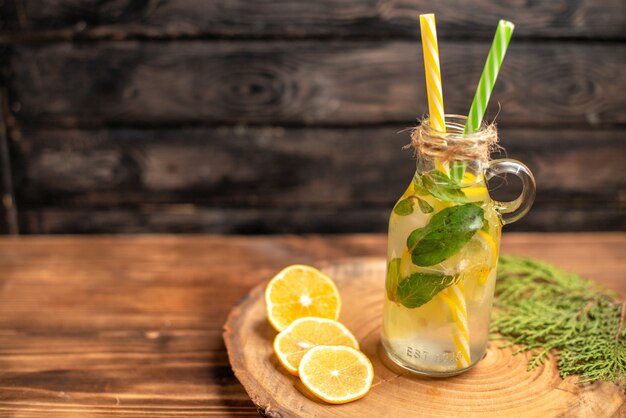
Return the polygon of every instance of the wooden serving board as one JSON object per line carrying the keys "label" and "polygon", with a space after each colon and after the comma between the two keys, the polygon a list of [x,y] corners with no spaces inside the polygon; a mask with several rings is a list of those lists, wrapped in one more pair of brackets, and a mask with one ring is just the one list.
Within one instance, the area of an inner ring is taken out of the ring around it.
{"label": "wooden serving board", "polygon": [[322,270],[335,280],[342,298],[342,310],[340,320],[355,334],[363,351],[373,363],[375,374],[373,386],[369,394],[360,400],[345,405],[328,405],[309,394],[298,378],[284,370],[273,353],[272,344],[276,332],[267,321],[263,296],[266,283],[257,285],[245,299],[231,311],[225,326],[224,337],[233,371],[263,415],[273,417],[409,417],[424,416],[441,417],[458,416],[487,417],[499,416],[522,417],[616,417],[626,415],[626,400],[621,387],[607,382],[576,385],[577,377],[559,378],[554,360],[530,372],[526,372],[527,358],[526,354],[512,355],[512,349],[499,349],[496,342],[490,342],[485,357],[470,371],[455,377],[439,379],[412,376],[392,365],[382,352],[379,335],[381,326],[384,291],[385,261],[378,259],[352,259],[325,266]]}

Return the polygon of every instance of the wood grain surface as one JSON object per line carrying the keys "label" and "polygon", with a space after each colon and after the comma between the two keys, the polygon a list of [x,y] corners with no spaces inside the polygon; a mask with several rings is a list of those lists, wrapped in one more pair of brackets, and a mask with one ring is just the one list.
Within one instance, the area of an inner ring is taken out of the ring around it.
{"label": "wood grain surface", "polygon": [[[253,286],[269,278],[286,265],[294,263],[318,264],[348,257],[385,257],[386,237],[382,235],[304,236],[238,237],[205,236],[99,237],[29,237],[0,239],[0,378],[0,415],[25,417],[182,416],[255,416],[255,408],[231,372],[221,335],[228,312]],[[626,234],[505,234],[503,238],[503,253],[539,257],[580,273],[626,295],[625,270]]]}
{"label": "wood grain surface", "polygon": [[[353,42],[347,41],[324,43],[309,41],[279,42],[118,42],[34,44],[16,47],[11,58],[11,106],[17,122],[71,127],[110,124],[143,124],[160,125],[188,123],[316,124],[348,125],[398,122],[412,124],[427,108],[420,50],[416,41]],[[626,122],[626,96],[610,92],[626,90],[626,46],[619,44],[591,44],[515,42],[511,44],[494,92],[487,119],[495,118],[500,103],[502,110],[498,117],[499,123],[527,127],[540,125],[597,127]],[[489,46],[488,42],[448,41],[440,44],[447,113],[467,113]]]}
{"label": "wood grain surface", "polygon": [[[431,11],[437,15],[446,111],[466,114],[498,19],[505,18],[516,23],[515,34],[493,96],[487,119],[497,118],[508,151],[538,172],[539,192],[534,211],[513,229],[551,231],[626,230],[624,211],[623,132],[626,125],[626,42],[626,3],[621,0],[554,0],[550,1],[422,0],[288,0],[270,1],[136,0],[96,1],[72,0],[0,0],[0,111],[6,123],[6,137],[0,142],[3,204],[0,208],[0,233],[269,232],[384,231],[388,209],[412,166],[401,163],[394,131],[413,125],[427,110],[419,41],[418,14]],[[340,223],[332,214],[344,214]]]}
{"label": "wood grain surface", "polygon": [[[355,230],[373,232],[384,231],[388,226],[389,209],[364,209],[350,210],[301,208],[295,209],[245,209],[229,207],[206,207],[188,204],[154,204],[114,208],[70,208],[66,206],[54,207],[25,208],[20,211],[20,229],[26,233],[56,234],[73,233],[79,234],[108,233],[176,233],[275,234],[279,233],[290,234],[296,231],[306,231],[310,233],[349,233]],[[575,227],[580,231],[613,230],[625,230],[624,210],[601,206],[597,208],[575,209],[547,208],[532,211],[522,222],[508,227],[510,231],[523,231],[538,228],[555,231],[569,231]]]}
{"label": "wood grain surface", "polygon": [[[41,129],[24,131],[16,143],[13,158],[22,229],[32,233],[178,231],[246,232],[333,231],[383,231],[391,208],[415,171],[410,152],[400,150],[409,140],[409,134],[398,125],[381,128],[300,128],[260,127],[161,129],[109,129],[87,130]],[[626,219],[620,211],[620,190],[626,188],[626,147],[622,147],[625,130],[566,130],[503,128],[499,134],[507,156],[524,161],[534,173],[539,186],[536,203],[529,215],[513,227],[517,229],[562,230],[620,226],[626,229]],[[513,200],[518,192],[517,186],[493,182],[498,199]],[[331,213],[344,213],[343,217],[331,217]],[[571,203],[563,210],[563,201]],[[52,201],[55,207],[45,207]],[[272,222],[281,217],[284,222]]]}
{"label": "wood grain surface", "polygon": [[558,0],[547,2],[500,2],[455,0],[443,2],[435,2],[424,0],[385,1],[361,0],[319,0],[314,2],[303,0],[262,2],[251,0],[230,0],[226,2],[208,2],[201,0],[164,0],[100,2],[88,2],[81,0],[57,0],[42,2],[34,0],[6,0],[0,4],[0,19],[4,17],[0,40],[57,39],[98,39],[102,38],[123,39],[130,37],[171,38],[206,36],[235,37],[324,37],[355,36],[364,37],[405,36],[418,37],[418,17],[420,13],[431,12],[437,15],[440,36],[480,37],[489,38],[498,19],[505,17],[517,23],[516,37],[587,37],[625,39],[623,28],[626,23],[624,3],[619,0],[580,0],[576,1]]}
{"label": "wood grain surface", "polygon": [[498,348],[503,342],[489,341],[485,354],[471,370],[453,378],[437,379],[414,376],[394,364],[385,354],[380,342],[384,300],[386,260],[381,258],[354,258],[327,264],[321,270],[334,280],[341,295],[342,305],[340,320],[357,338],[361,351],[371,360],[374,370],[374,378],[370,392],[362,400],[338,406],[324,403],[307,390],[298,378],[289,374],[276,358],[271,344],[277,333],[266,319],[264,293],[267,282],[263,282],[253,288],[247,297],[231,311],[224,329],[224,338],[233,371],[263,415],[270,417],[295,418],[381,417],[408,418],[423,416],[434,417],[491,417],[495,416],[528,417],[598,417],[617,416],[626,405],[624,387],[608,382],[599,382],[592,385],[576,385],[577,376],[560,379],[554,357],[531,372],[527,372],[528,354],[514,355],[515,347]]}

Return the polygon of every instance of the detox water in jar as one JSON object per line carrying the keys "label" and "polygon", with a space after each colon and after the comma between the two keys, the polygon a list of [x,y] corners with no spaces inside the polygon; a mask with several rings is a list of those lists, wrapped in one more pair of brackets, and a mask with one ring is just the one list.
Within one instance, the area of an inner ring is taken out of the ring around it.
{"label": "detox water in jar", "polygon": [[[392,210],[389,222],[387,270],[382,337],[382,344],[388,356],[401,367],[417,373],[433,376],[447,376],[461,373],[474,365],[484,354],[487,342],[490,315],[492,306],[502,225],[520,219],[529,209],[534,198],[534,180],[529,170],[522,164],[513,160],[487,160],[481,157],[489,153],[477,148],[492,146],[496,138],[495,128],[485,126],[474,134],[463,134],[464,116],[446,115],[447,134],[432,132],[427,120],[412,134],[417,153],[417,167],[414,177]],[[503,172],[519,176],[524,187],[521,195],[513,202],[496,202],[490,198],[486,180]]]}

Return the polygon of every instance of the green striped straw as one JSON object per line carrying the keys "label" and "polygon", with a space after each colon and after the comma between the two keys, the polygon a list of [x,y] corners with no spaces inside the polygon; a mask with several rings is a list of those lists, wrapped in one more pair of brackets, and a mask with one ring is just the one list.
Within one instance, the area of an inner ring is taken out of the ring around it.
{"label": "green striped straw", "polygon": [[[473,133],[478,130],[484,117],[489,99],[514,29],[514,24],[505,20],[500,20],[480,79],[478,85],[467,119],[464,129],[465,134]],[[458,183],[462,180],[466,165],[462,162],[453,162],[451,169],[451,175]]]}

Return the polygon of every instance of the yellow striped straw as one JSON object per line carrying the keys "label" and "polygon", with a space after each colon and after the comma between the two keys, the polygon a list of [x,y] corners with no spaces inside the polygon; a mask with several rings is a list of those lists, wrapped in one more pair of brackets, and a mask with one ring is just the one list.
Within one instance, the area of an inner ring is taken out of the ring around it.
{"label": "yellow striped straw", "polygon": [[467,312],[464,295],[464,291],[462,283],[458,283],[447,288],[440,292],[441,297],[448,307],[456,327],[453,331],[452,336],[455,344],[456,350],[460,355],[456,353],[456,362],[457,368],[468,368],[471,362],[469,344],[469,333]]}
{"label": "yellow striped straw", "polygon": [[[435,19],[434,14],[420,15],[421,36],[422,40],[425,72],[430,121],[431,126],[434,130],[442,133],[446,133],[441,77]],[[461,355],[455,355],[458,369],[470,366],[469,333],[467,311],[462,284],[458,283],[450,286],[439,293],[443,301],[447,304],[456,327],[452,335],[456,349]],[[447,173],[447,165],[437,161],[435,163],[438,169]]]}
{"label": "yellow striped straw", "polygon": [[424,63],[427,93],[431,128],[442,133],[446,131],[444,115],[443,99],[437,37],[436,32],[435,15],[433,14],[420,15],[421,34],[423,49]]}
{"label": "yellow striped straw", "polygon": [[[440,66],[435,18],[435,14],[422,14],[420,18],[421,36],[422,40],[425,74],[430,122],[431,128],[436,131],[446,133]],[[437,168],[444,173],[448,173],[448,165],[437,161],[435,163]]]}

